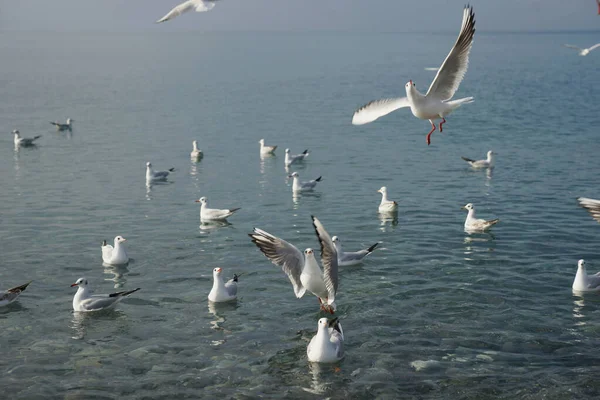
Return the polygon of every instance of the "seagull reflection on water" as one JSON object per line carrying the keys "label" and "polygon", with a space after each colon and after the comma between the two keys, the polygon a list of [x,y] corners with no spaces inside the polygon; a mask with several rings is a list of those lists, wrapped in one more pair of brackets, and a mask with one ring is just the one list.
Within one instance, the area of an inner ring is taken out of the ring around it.
{"label": "seagull reflection on water", "polygon": [[[125,283],[127,282],[126,275],[129,272],[127,268],[128,264],[115,266],[107,263],[103,263],[104,269],[104,273],[110,275],[114,275],[111,277],[105,278],[106,281],[114,281],[114,288],[117,289],[124,287]],[[129,260],[132,261],[132,259]]]}

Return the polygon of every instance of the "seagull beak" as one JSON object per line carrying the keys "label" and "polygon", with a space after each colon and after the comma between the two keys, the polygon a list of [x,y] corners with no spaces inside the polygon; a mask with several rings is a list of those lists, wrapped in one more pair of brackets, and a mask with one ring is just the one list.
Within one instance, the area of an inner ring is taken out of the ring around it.
{"label": "seagull beak", "polygon": [[221,273],[222,269],[221,268],[217,268],[217,272],[220,273]]}
{"label": "seagull beak", "polygon": [[127,239],[123,238],[122,239],[123,242],[127,241]]}
{"label": "seagull beak", "polygon": [[466,209],[466,207],[464,206],[462,206],[461,209]]}
{"label": "seagull beak", "polygon": [[201,202],[200,201],[199,199],[194,201],[197,203]]}
{"label": "seagull beak", "polygon": [[410,79],[409,82],[412,86],[413,82],[412,79],[411,81]]}
{"label": "seagull beak", "polygon": [[78,286],[78,284],[76,283],[74,283],[69,286],[73,287]]}

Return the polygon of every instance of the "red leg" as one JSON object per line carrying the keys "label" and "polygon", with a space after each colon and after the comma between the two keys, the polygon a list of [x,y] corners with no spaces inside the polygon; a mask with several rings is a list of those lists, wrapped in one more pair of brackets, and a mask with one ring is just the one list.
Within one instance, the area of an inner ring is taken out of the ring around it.
{"label": "red leg", "polygon": [[439,127],[440,132],[444,131],[442,129],[442,126],[445,122],[446,124],[446,121],[444,117],[442,117],[442,121],[440,122]]}
{"label": "red leg", "polygon": [[430,138],[431,134],[435,131],[436,127],[434,123],[430,119],[431,126],[432,124],[432,128],[431,130],[428,134],[426,138],[427,144],[430,145]]}

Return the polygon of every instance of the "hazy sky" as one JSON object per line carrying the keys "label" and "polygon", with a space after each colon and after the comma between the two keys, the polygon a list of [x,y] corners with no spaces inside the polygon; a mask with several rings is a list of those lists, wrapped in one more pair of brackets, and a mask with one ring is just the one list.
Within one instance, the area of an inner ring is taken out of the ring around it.
{"label": "hazy sky", "polygon": [[[312,30],[409,32],[420,31],[446,32],[458,30],[461,18],[461,10],[466,1],[444,0],[221,0],[212,11],[205,13],[190,13],[163,24],[152,23],[182,1],[176,0],[0,0],[0,31],[54,31],[149,32],[191,30],[213,31],[258,30],[310,31]],[[600,30],[600,18],[595,0],[476,0],[471,2],[475,8],[478,31]]]}

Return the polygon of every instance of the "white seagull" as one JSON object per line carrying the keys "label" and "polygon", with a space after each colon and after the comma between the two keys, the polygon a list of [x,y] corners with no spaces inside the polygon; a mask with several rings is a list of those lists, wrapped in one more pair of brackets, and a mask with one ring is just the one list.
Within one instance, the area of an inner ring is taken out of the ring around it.
{"label": "white seagull", "polygon": [[129,258],[126,252],[123,243],[127,240],[121,236],[116,236],[114,239],[114,247],[110,245],[104,240],[101,247],[102,253],[102,258],[104,263],[112,265],[123,265],[129,263]]}
{"label": "white seagull", "polygon": [[321,262],[323,266],[323,271],[320,269],[312,249],[308,248],[303,252],[293,245],[263,230],[255,228],[253,233],[249,235],[260,250],[272,263],[281,267],[288,277],[293,286],[296,297],[301,299],[307,290],[315,295],[318,299],[322,310],[333,314],[336,308],[335,301],[338,285],[338,267],[337,252],[331,238],[317,218],[312,215],[313,225],[321,246]]}
{"label": "white seagull", "polygon": [[208,208],[208,201],[206,197],[202,197],[195,201],[201,203],[200,212],[200,216],[201,222],[212,221],[222,221],[226,219],[241,208],[225,209],[214,209]]}
{"label": "white seagull", "polygon": [[175,168],[170,168],[169,170],[165,171],[154,171],[150,162],[146,162],[146,181],[148,182],[161,181],[165,181],[170,173],[170,172],[174,172]]}
{"label": "white seagull", "polygon": [[472,7],[466,6],[463,12],[463,20],[459,35],[453,47],[443,63],[425,95],[416,90],[415,84],[411,79],[405,86],[407,97],[397,98],[391,98],[372,101],[358,109],[354,114],[352,124],[361,125],[371,122],[400,108],[410,107],[414,116],[423,119],[428,119],[432,127],[427,136],[427,143],[430,144],[430,137],[436,128],[434,121],[440,119],[439,129],[442,133],[442,125],[446,122],[445,117],[461,105],[473,101],[473,97],[468,97],[455,100],[451,100],[458,88],[466,73],[475,30],[475,19]]}
{"label": "white seagull", "polygon": [[71,131],[72,130],[72,126],[71,122],[75,121],[70,118],[68,118],[65,124],[59,123],[58,121],[52,122],[49,123],[55,126],[56,126],[57,131],[63,131],[67,130]]}
{"label": "white seagull", "polygon": [[575,291],[600,291],[600,272],[593,275],[587,275],[584,259],[580,259],[578,262],[578,267],[577,272],[572,285],[572,289]]}
{"label": "white seagull", "polygon": [[198,145],[196,140],[193,140],[193,149],[190,154],[191,159],[195,161],[199,161],[203,156],[202,150],[198,149]]}
{"label": "white seagull", "polygon": [[288,177],[293,178],[293,182],[292,186],[293,192],[312,191],[318,183],[322,180],[321,176],[313,180],[307,181],[299,181],[299,174],[296,172],[294,172]]}
{"label": "white seagull", "polygon": [[384,186],[377,191],[382,194],[382,199],[378,209],[379,212],[382,213],[396,212],[398,207],[398,203],[396,201],[390,200],[388,199],[387,194],[387,188]]}
{"label": "white seagull", "polygon": [[14,144],[17,146],[27,147],[31,146],[35,146],[35,145],[34,141],[41,137],[41,135],[38,135],[32,138],[21,138],[19,130],[13,130],[12,132],[14,135]]}
{"label": "white seagull", "polygon": [[286,168],[290,166],[291,164],[299,162],[304,160],[309,154],[308,150],[306,150],[302,153],[297,155],[292,155],[290,154],[290,150],[288,147],[285,151],[285,166]]}
{"label": "white seagull", "polygon": [[585,208],[589,211],[592,216],[596,221],[600,222],[600,200],[592,199],[590,198],[580,197],[577,199],[581,207]]}
{"label": "white seagull", "polygon": [[484,232],[499,222],[499,219],[488,220],[480,219],[475,218],[475,211],[473,203],[469,203],[461,208],[469,211],[465,221],[464,226],[464,230],[468,232]]}
{"label": "white seagull", "polygon": [[78,289],[73,299],[73,307],[74,311],[88,312],[93,311],[98,311],[112,308],[125,297],[141,289],[139,288],[128,291],[116,292],[116,293],[96,295],[92,295],[88,285],[87,279],[83,278],[79,278],[76,282],[71,285],[71,287],[78,286]]}
{"label": "white seagull", "polygon": [[598,47],[600,47],[600,43],[599,43],[587,48],[582,48],[572,45],[568,44],[564,44],[564,46],[569,48],[576,49],[578,52],[579,56],[587,56],[590,52]]}
{"label": "white seagull", "polygon": [[234,274],[233,278],[226,283],[223,280],[221,276],[222,270],[221,268],[213,268],[213,286],[208,296],[208,300],[212,302],[225,302],[235,300],[237,299],[237,289],[238,275]]}
{"label": "white seagull", "polygon": [[265,145],[264,143],[264,139],[260,139],[259,141],[260,145],[260,154],[263,155],[269,155],[274,154],[275,151],[277,147],[276,145],[272,146]]}
{"label": "white seagull", "polygon": [[343,330],[337,317],[329,321],[326,317],[318,320],[318,329],[317,333],[311,340],[307,347],[307,357],[310,362],[333,363],[341,360],[344,356],[344,350],[343,346],[344,340]]}
{"label": "white seagull", "polygon": [[5,306],[15,301],[20,295],[28,286],[32,281],[28,282],[28,283],[12,288],[0,293],[0,307]]}
{"label": "white seagull", "polygon": [[364,258],[368,255],[371,254],[376,247],[380,243],[376,243],[368,248],[359,251],[353,252],[343,252],[341,242],[337,236],[333,236],[332,240],[336,248],[338,256],[338,266],[349,266],[361,263]]}
{"label": "white seagull", "polygon": [[188,0],[178,5],[171,10],[163,17],[156,21],[156,23],[164,22],[174,18],[182,14],[193,10],[197,12],[203,12],[210,11],[215,5],[216,0]]}
{"label": "white seagull", "polygon": [[464,157],[461,156],[462,159],[467,162],[474,168],[492,168],[494,167],[494,163],[495,153],[491,150],[487,152],[487,159],[483,160],[474,160]]}

